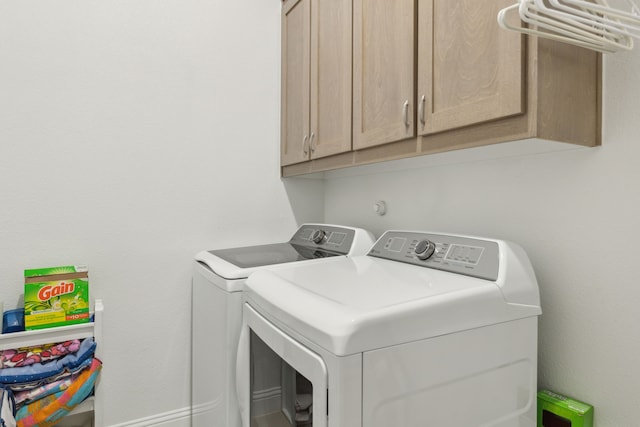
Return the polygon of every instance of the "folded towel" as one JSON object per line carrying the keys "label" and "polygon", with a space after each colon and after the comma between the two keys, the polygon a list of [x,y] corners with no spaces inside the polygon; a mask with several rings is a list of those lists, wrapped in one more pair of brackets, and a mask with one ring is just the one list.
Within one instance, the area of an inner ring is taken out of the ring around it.
{"label": "folded towel", "polygon": [[89,358],[84,361],[78,366],[72,370],[65,369],[61,372],[48,377],[28,382],[19,383],[10,385],[11,390],[15,393],[22,391],[29,390],[55,382],[69,377],[82,371],[90,366],[93,359]]}
{"label": "folded towel", "polygon": [[16,414],[16,422],[17,427],[50,427],[55,425],[79,404],[89,396],[93,389],[98,375],[102,367],[101,361],[96,358],[93,358],[89,369],[82,372],[72,383],[67,389],[47,396],[22,407]]}
{"label": "folded towel", "polygon": [[80,347],[80,340],[75,339],[59,343],[4,350],[0,351],[0,369],[26,366],[37,363],[41,363],[60,358],[68,354],[77,352]]}
{"label": "folded towel", "polygon": [[16,405],[19,407],[44,397],[50,394],[53,394],[66,389],[71,385],[73,381],[77,379],[83,369],[89,368],[90,364],[82,366],[80,370],[60,379],[58,379],[49,383],[43,384],[33,388],[16,391],[14,394]]}
{"label": "folded towel", "polygon": [[29,383],[58,375],[66,371],[73,371],[87,360],[91,358],[95,351],[96,344],[93,338],[87,338],[81,343],[77,352],[73,354],[68,354],[61,358],[45,363],[36,363],[28,366],[11,368],[0,369],[0,384],[5,384],[10,385],[24,383]]}

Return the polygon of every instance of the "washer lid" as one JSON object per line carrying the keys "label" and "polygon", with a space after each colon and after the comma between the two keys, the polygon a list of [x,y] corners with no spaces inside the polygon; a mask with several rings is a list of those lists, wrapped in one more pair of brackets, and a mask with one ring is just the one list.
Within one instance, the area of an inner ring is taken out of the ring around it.
{"label": "washer lid", "polygon": [[302,261],[314,260],[343,255],[362,255],[366,253],[374,242],[371,233],[362,229],[342,226],[323,224],[303,224],[291,238],[288,242],[203,251],[197,254],[195,259],[205,265],[217,275],[226,279],[245,279],[253,272],[264,267]]}
{"label": "washer lid", "polygon": [[539,305],[511,304],[505,301],[500,287],[493,281],[367,256],[329,260],[321,265],[311,264],[287,267],[273,271],[259,271],[250,276],[245,287],[245,300],[266,317],[292,334],[310,340],[336,355],[341,356],[493,324],[540,314]]}
{"label": "washer lid", "polygon": [[270,244],[199,252],[196,256],[196,260],[203,263],[220,276],[229,279],[238,279],[248,277],[250,273],[262,267],[288,263],[292,262],[337,256],[341,254],[315,248],[310,248],[288,243]]}

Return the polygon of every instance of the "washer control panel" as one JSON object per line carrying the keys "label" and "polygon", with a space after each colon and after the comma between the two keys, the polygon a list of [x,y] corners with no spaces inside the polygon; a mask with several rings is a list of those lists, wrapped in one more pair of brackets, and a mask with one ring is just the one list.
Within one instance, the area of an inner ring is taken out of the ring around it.
{"label": "washer control panel", "polygon": [[375,244],[368,255],[411,264],[494,281],[497,280],[499,265],[499,247],[497,242],[469,237],[444,235],[418,232],[392,231],[387,231]]}
{"label": "washer control panel", "polygon": [[302,246],[326,249],[326,250],[343,254],[348,254],[352,246],[355,234],[354,229],[318,224],[308,224],[299,228],[289,242],[289,243]]}

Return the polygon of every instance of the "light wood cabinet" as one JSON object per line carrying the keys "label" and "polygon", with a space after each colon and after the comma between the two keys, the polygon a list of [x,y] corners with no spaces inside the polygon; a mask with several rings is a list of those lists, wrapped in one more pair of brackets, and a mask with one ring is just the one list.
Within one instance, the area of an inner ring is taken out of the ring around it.
{"label": "light wood cabinet", "polygon": [[414,38],[415,0],[354,0],[354,55],[353,59],[354,79],[353,102],[353,149],[361,149],[407,138],[415,135],[414,110],[414,67],[415,45]]}
{"label": "light wood cabinet", "polygon": [[418,0],[418,71],[417,112],[418,134],[423,135],[444,131],[522,113],[524,109],[524,88],[523,61],[524,45],[519,33],[503,31],[496,23],[496,17],[500,9],[509,6],[513,0],[480,1],[476,0]]}
{"label": "light wood cabinet", "polygon": [[287,165],[337,154],[351,150],[352,36],[352,5],[350,0],[288,0],[283,4],[282,25],[282,98],[281,131],[281,163]]}
{"label": "light wood cabinet", "polygon": [[310,45],[310,0],[302,0],[294,3],[287,3],[283,4],[282,25],[282,65],[281,130],[281,164],[286,165],[308,160],[309,117]]}
{"label": "light wood cabinet", "polygon": [[420,33],[418,54],[420,69],[418,97],[425,93],[425,125],[419,124],[418,154],[426,154],[512,141],[534,138],[593,147],[601,144],[601,53],[542,38],[526,36],[499,28],[496,22],[496,15],[500,9],[512,4],[511,0],[418,0],[421,26],[427,27],[429,10],[433,17],[433,28]]}
{"label": "light wood cabinet", "polygon": [[499,10],[511,4],[512,0],[353,0],[353,150],[289,165],[283,163],[282,176],[290,176],[439,152],[533,138],[590,146],[600,145],[601,121],[601,54],[574,46],[504,30],[498,26],[496,17]]}

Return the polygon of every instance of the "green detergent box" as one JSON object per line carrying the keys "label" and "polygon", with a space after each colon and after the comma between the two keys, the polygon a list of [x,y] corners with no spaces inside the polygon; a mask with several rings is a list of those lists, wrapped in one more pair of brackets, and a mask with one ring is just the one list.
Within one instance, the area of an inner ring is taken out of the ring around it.
{"label": "green detergent box", "polygon": [[537,427],[593,427],[593,416],[594,410],[593,406],[573,399],[547,390],[538,391],[537,398],[538,407],[537,410],[538,416]]}
{"label": "green detergent box", "polygon": [[62,266],[49,268],[29,269],[24,270],[25,281],[24,296],[25,320],[25,330],[31,330],[90,322],[89,307],[89,293],[88,270],[86,266]]}

